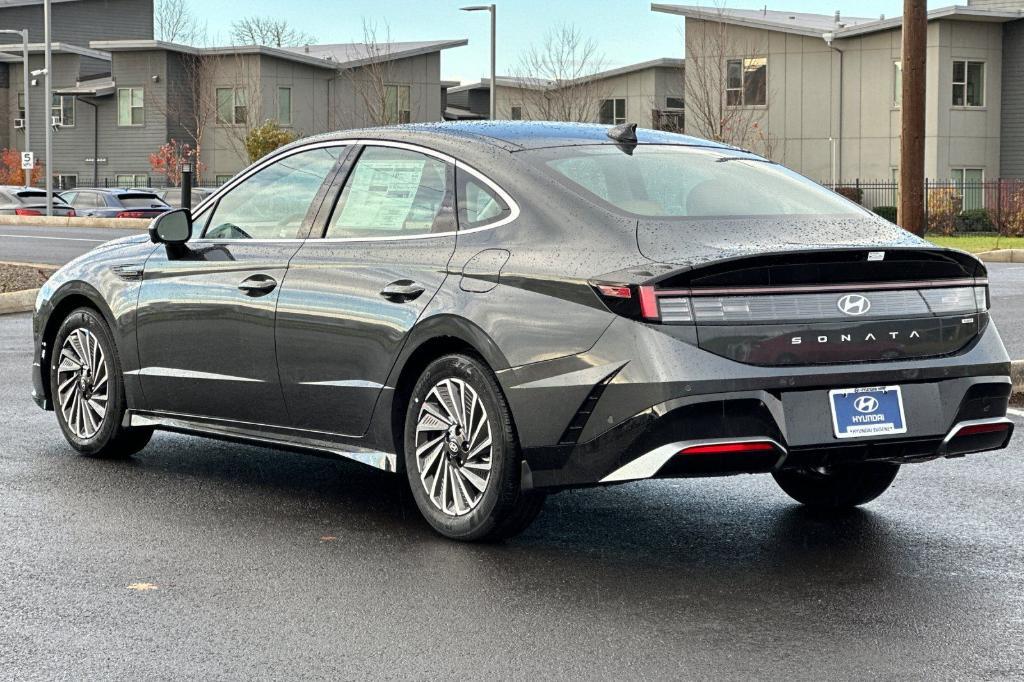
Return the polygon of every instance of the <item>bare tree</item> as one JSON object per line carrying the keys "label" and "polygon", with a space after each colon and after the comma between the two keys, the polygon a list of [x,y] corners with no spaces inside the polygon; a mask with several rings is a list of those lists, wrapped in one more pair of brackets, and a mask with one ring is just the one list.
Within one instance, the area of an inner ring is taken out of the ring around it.
{"label": "bare tree", "polygon": [[[749,45],[734,39],[727,23],[713,16],[707,19],[687,18],[685,40],[685,124],[687,133],[740,147],[750,148],[768,157],[775,151],[777,141],[767,128],[767,114],[763,106],[755,106],[746,101],[748,70],[763,68],[763,91],[758,90],[758,80],[751,89],[758,91],[758,96],[765,104],[771,99],[767,79],[767,65],[748,59],[754,55],[767,56],[767,45]],[[729,61],[740,68],[740,89],[728,88]],[[721,17],[723,9],[709,10]]]}
{"label": "bare tree", "polygon": [[201,23],[193,13],[187,0],[158,0],[154,8],[154,29],[156,38],[162,41],[192,45],[203,44],[206,40],[206,25]]}
{"label": "bare tree", "polygon": [[284,19],[276,19],[269,17],[251,16],[241,18],[231,24],[230,35],[235,44],[246,45],[262,45],[274,47],[291,47],[309,44],[315,42],[315,37],[292,26]]}
{"label": "bare tree", "polygon": [[[153,98],[153,106],[166,117],[169,130],[195,150],[195,159],[203,164],[203,145],[208,128],[216,112],[215,92],[211,87],[218,64],[222,58],[202,52],[178,54],[180,73],[167,79],[167,89],[161,94],[158,90]],[[196,183],[201,182],[201,165],[196,165]]]}
{"label": "bare tree", "polygon": [[355,44],[347,58],[356,64],[343,69],[342,74],[352,89],[354,100],[352,110],[346,113],[352,120],[346,122],[354,125],[373,126],[391,125],[410,122],[413,106],[413,90],[410,84],[398,84],[394,71],[393,45],[390,39],[390,31],[387,23],[380,32],[377,25],[364,19],[362,43]]}
{"label": "bare tree", "polygon": [[585,37],[579,29],[571,25],[562,25],[549,30],[539,44],[531,45],[520,59],[514,80],[522,101],[524,119],[589,122],[597,117],[601,100],[606,93],[600,80],[592,77],[604,68],[605,60],[594,41]]}
{"label": "bare tree", "polygon": [[231,74],[229,80],[221,79],[222,85],[213,89],[213,104],[214,120],[222,129],[226,143],[243,163],[250,157],[247,142],[252,131],[264,123],[262,83],[260,69],[260,60],[258,56],[237,53],[231,56],[221,57],[225,62],[218,71]]}

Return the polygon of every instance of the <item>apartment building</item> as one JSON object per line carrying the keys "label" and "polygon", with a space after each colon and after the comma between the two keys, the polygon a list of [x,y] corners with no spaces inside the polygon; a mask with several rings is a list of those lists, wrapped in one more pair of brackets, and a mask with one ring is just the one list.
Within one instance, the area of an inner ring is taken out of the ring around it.
{"label": "apartment building", "polygon": [[[740,142],[817,180],[890,179],[897,177],[899,157],[901,78],[901,18],[868,18],[756,9],[744,10],[655,3],[652,11],[685,17],[687,134],[740,138]],[[970,0],[969,4],[932,10],[928,12],[926,135],[926,176],[965,181],[1024,176],[1024,2],[1020,0]],[[714,118],[732,122],[729,130],[711,130]]]}

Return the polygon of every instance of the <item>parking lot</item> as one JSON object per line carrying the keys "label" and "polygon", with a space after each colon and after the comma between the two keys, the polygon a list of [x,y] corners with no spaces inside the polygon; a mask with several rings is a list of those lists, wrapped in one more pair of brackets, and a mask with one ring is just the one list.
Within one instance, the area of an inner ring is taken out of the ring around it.
{"label": "parking lot", "polygon": [[53,418],[30,402],[30,318],[20,315],[0,318],[0,419],[5,447],[0,452],[0,595],[0,678],[297,678],[313,676],[417,678],[463,675],[526,678],[564,676],[639,677],[938,678],[1018,678],[1024,674],[1024,530],[1020,522],[1024,485],[1021,437],[1005,452],[904,468],[890,492],[862,510],[829,519],[794,506],[766,476],[652,482],[564,493],[550,498],[541,518],[524,535],[502,545],[458,545],[431,534],[404,490],[402,479],[345,462],[162,433],[129,463],[94,461],[73,456]]}

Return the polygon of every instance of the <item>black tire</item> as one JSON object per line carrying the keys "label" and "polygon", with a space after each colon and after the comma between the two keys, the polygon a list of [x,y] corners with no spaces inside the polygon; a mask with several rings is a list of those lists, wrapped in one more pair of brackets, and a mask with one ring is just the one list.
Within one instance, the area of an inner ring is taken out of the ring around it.
{"label": "black tire", "polygon": [[[57,332],[50,357],[50,390],[58,423],[69,444],[80,454],[88,457],[117,459],[129,457],[144,448],[152,436],[153,428],[128,427],[122,426],[127,408],[120,361],[111,332],[100,314],[89,308],[77,308],[66,317]],[[88,431],[79,433],[70,425],[64,409],[65,402],[70,405],[71,399],[67,389],[62,393],[60,389],[61,377],[67,382],[67,372],[61,374],[58,370],[61,365],[65,343],[72,334],[82,335],[75,338],[95,339],[103,358],[97,365],[105,363],[106,380],[102,386],[106,390],[105,413],[99,418],[94,410],[90,415],[97,422],[95,432],[91,433],[92,421]]]}
{"label": "black tire", "polygon": [[900,469],[900,465],[876,462],[831,468],[823,471],[808,469],[783,470],[773,474],[776,481],[783,491],[798,502],[811,507],[830,509],[851,508],[874,500],[889,488]]}
{"label": "black tire", "polygon": [[[434,530],[448,538],[463,541],[494,541],[514,536],[529,526],[541,510],[546,495],[535,491],[521,491],[521,454],[510,411],[493,373],[478,359],[465,355],[453,354],[435,360],[423,372],[412,391],[405,417],[404,451],[405,467],[411,491],[421,513]],[[464,421],[471,424],[485,421],[490,433],[490,469],[483,492],[473,487],[465,472],[480,474],[480,460],[470,457],[475,449],[459,442],[459,422],[446,414],[449,429],[437,428],[425,432],[421,439],[433,439],[437,433],[443,439],[436,459],[429,459],[436,446],[425,451],[422,459],[417,456],[417,427],[426,401],[433,406],[440,404],[430,392],[447,380],[457,387],[460,382],[472,389],[462,402],[464,414],[473,411]],[[474,504],[452,484],[451,497],[454,512],[443,511],[443,496],[449,481],[458,478],[462,489],[479,496]],[[445,479],[441,473],[441,466],[448,466],[451,479]],[[459,501],[470,509],[457,514]],[[434,497],[428,488],[439,492]],[[478,402],[471,400],[474,392]],[[485,412],[478,412],[480,404]]]}

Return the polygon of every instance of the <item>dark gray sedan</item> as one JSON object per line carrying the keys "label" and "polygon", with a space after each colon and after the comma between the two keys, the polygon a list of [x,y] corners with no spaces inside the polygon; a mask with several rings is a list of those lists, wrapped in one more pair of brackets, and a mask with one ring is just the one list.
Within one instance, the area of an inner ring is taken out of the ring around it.
{"label": "dark gray sedan", "polygon": [[156,428],[344,456],[405,477],[421,513],[439,533],[462,540],[506,537],[525,528],[540,511],[545,495],[561,489],[664,477],[770,473],[790,496],[807,505],[835,508],[863,504],[884,493],[904,464],[1004,448],[1011,437],[1009,359],[990,317],[986,268],[974,256],[929,244],[778,164],[719,143],[629,126],[489,122],[415,125],[333,134],[293,143],[241,173],[195,210],[164,213],[145,235],[111,242],[60,270],[40,291],[35,318],[34,392],[76,451],[89,456],[126,457],[143,448]]}
{"label": "dark gray sedan", "polygon": [[101,189],[77,188],[61,193],[61,197],[77,210],[78,215],[108,218],[127,218],[146,219],[156,217],[172,208],[152,191],[133,189]]}

